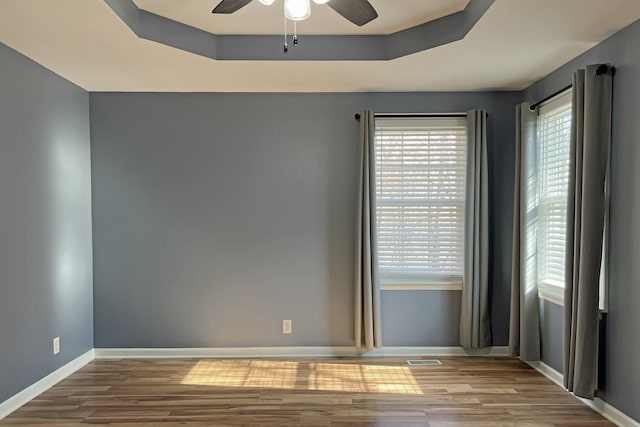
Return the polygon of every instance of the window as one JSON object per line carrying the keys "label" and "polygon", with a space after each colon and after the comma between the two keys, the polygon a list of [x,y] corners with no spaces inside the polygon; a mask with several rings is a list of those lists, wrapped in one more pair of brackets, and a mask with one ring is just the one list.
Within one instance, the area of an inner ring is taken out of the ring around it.
{"label": "window", "polygon": [[378,257],[382,289],[414,289],[423,287],[429,289],[461,289],[464,265],[464,229],[466,158],[466,117],[425,117],[419,118],[376,118],[376,178],[378,249]]}
{"label": "window", "polygon": [[558,303],[562,303],[565,278],[566,235],[570,152],[571,122],[572,118],[571,105],[571,91],[557,98],[540,107],[537,122],[537,206],[533,206],[537,211],[537,274],[539,291],[542,297]]}
{"label": "window", "polygon": [[[539,109],[537,124],[536,145],[528,148],[527,155],[527,254],[526,279],[528,283],[537,283],[540,297],[559,304],[564,304],[567,213],[570,160],[570,147],[572,112],[572,93],[569,91],[542,105]],[[605,226],[603,236],[603,252],[600,277],[600,311],[607,311],[607,254],[608,208],[605,215]],[[606,197],[608,207],[608,185]]]}

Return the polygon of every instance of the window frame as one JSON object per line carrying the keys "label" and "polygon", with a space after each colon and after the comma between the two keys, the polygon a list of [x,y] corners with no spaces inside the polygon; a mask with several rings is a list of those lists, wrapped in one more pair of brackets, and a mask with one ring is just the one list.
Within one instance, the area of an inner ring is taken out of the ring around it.
{"label": "window frame", "polygon": [[[563,282],[561,283],[553,279],[537,278],[538,294],[539,298],[549,301],[562,306],[564,305],[564,292],[566,284]],[[539,129],[540,123],[539,124],[540,115],[544,114],[545,110],[551,110],[563,107],[568,104],[570,106],[569,110],[569,114],[573,120],[572,113],[573,104],[572,95],[572,87],[550,99],[539,106],[537,111],[538,113],[536,129]],[[538,203],[536,207],[538,211],[537,216],[537,221],[540,222],[540,207],[542,203],[538,188]],[[541,142],[538,135],[536,135],[536,145],[537,157],[540,153],[539,148]],[[541,165],[537,164],[537,173],[540,173]],[[568,206],[568,186],[566,192],[566,202]],[[536,251],[536,257],[540,256],[538,248]],[[536,276],[540,273],[538,265],[536,268],[537,271]],[[564,239],[566,242],[566,229]],[[568,144],[570,149],[570,138]],[[536,246],[540,243],[538,239]]]}
{"label": "window frame", "polygon": [[[380,286],[382,291],[423,290],[462,290],[463,286],[464,266],[464,239],[466,194],[467,144],[467,116],[465,112],[460,114],[440,115],[430,115],[400,116],[396,117],[390,116],[376,117],[375,134],[376,178],[376,198],[379,191],[378,160],[378,151],[379,147],[378,130],[381,123],[394,123],[389,126],[400,128],[404,125],[408,129],[417,122],[424,127],[431,125],[435,130],[439,127],[463,128],[465,133],[464,142],[464,161],[461,167],[464,172],[462,178],[463,182],[462,223],[459,231],[462,241],[461,259],[462,270],[459,275],[455,274],[434,274],[422,276],[406,277],[386,277],[380,270]],[[376,208],[376,217],[378,220],[378,202]]]}

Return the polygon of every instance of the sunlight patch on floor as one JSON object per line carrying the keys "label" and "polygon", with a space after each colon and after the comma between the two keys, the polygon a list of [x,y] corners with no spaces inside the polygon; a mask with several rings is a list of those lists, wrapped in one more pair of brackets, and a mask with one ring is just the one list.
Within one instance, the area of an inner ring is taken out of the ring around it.
{"label": "sunlight patch on floor", "polygon": [[352,364],[278,361],[274,360],[203,360],[198,362],[182,380],[181,384],[255,388],[267,388],[364,393],[424,394],[408,366],[366,365]]}
{"label": "sunlight patch on floor", "polygon": [[261,360],[202,360],[195,365],[181,383],[183,384],[240,387],[265,388],[294,389],[296,384],[298,362],[292,362]]}
{"label": "sunlight patch on floor", "polygon": [[311,363],[308,385],[308,390],[317,390],[351,392],[372,393],[422,394],[422,390],[408,367],[394,366],[320,363]]}

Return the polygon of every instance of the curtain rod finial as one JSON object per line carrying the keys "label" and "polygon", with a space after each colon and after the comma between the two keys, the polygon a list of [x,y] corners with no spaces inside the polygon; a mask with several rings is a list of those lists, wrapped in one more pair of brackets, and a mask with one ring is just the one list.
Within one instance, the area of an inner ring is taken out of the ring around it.
{"label": "curtain rod finial", "polygon": [[356,113],[354,116],[356,121],[360,121],[361,116],[360,113]]}
{"label": "curtain rod finial", "polygon": [[607,65],[608,64],[600,64],[594,73],[598,76],[605,74],[606,74],[610,69],[612,74],[615,74],[615,67]]}

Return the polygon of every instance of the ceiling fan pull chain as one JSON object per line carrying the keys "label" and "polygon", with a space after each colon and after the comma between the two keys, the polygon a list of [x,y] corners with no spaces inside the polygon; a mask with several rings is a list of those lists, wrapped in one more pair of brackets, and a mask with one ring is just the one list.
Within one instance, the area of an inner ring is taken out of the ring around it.
{"label": "ceiling fan pull chain", "polygon": [[297,21],[294,21],[294,34],[293,41],[294,47],[297,47],[298,45],[297,26]]}
{"label": "ceiling fan pull chain", "polygon": [[284,20],[284,48],[283,48],[285,55],[288,51],[287,34],[287,19],[285,15]]}

